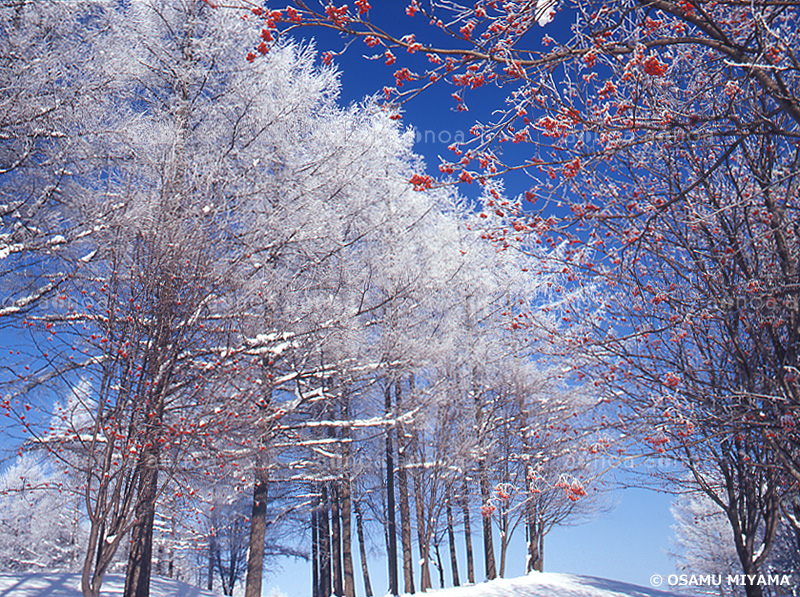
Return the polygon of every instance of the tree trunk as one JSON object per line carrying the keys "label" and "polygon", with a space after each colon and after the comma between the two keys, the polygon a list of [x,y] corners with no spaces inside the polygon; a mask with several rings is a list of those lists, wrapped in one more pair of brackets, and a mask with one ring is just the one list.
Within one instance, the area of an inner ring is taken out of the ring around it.
{"label": "tree trunk", "polygon": [[328,497],[326,485],[323,483],[321,487],[321,496],[320,498],[321,506],[318,512],[319,528],[320,572],[320,585],[322,597],[329,597],[331,594],[331,585],[332,581],[331,568],[331,542],[328,512]]}
{"label": "tree trunk", "polygon": [[312,563],[312,597],[321,597],[320,584],[319,547],[319,535],[317,510],[319,502],[315,500],[311,512],[311,521]]}
{"label": "tree trunk", "polygon": [[[415,590],[413,570],[413,557],[411,535],[411,527],[408,482],[408,477],[406,465],[408,443],[404,437],[404,431],[402,426],[398,426],[398,467],[397,478],[400,501],[401,533],[401,539],[403,560],[404,588],[405,593],[414,594]],[[401,405],[401,399],[400,382],[398,381],[395,386],[396,406],[399,413]]]}
{"label": "tree trunk", "polygon": [[501,535],[500,539],[501,543],[500,550],[500,562],[498,574],[500,578],[504,578],[509,538],[509,521],[507,509],[505,505],[501,505],[502,510],[500,514],[501,526]]}
{"label": "tree trunk", "polygon": [[[746,579],[744,588],[747,597],[763,597],[763,591],[762,586],[756,583],[751,583]],[[759,573],[758,568],[754,566],[749,566],[745,565],[744,568],[745,574],[749,576],[753,575],[757,576]]]}
{"label": "tree trunk", "polygon": [[[387,524],[387,553],[389,577],[389,593],[394,596],[399,595],[397,561],[397,547],[396,534],[394,482],[394,466],[392,432],[392,428],[386,428],[386,464],[387,508],[386,516]],[[392,417],[391,385],[387,379],[385,390],[385,410],[387,417]]]}
{"label": "tree trunk", "polygon": [[541,572],[541,568],[540,535],[540,529],[538,522],[536,507],[530,497],[526,507],[526,538],[527,544],[526,573],[536,570]]}
{"label": "tree trunk", "polygon": [[209,539],[208,554],[208,565],[206,586],[208,591],[213,591],[214,579],[214,563],[216,555],[216,528],[212,528]]}
{"label": "tree trunk", "polygon": [[329,497],[331,509],[331,550],[333,581],[333,594],[338,597],[342,597],[343,593],[342,552],[341,522],[340,513],[338,483],[333,481],[330,485]]}
{"label": "tree trunk", "polygon": [[255,472],[255,481],[250,528],[249,546],[245,592],[245,597],[261,597],[262,590],[263,568],[266,532],[266,518],[268,491],[267,469],[263,450],[256,453]]}
{"label": "tree trunk", "polygon": [[541,514],[540,513],[539,520],[539,534],[538,538],[539,542],[539,556],[536,569],[540,572],[544,571],[543,570],[544,542],[545,534],[543,522]]}
{"label": "tree trunk", "polygon": [[423,474],[421,470],[414,476],[416,517],[417,523],[418,547],[420,558],[421,571],[420,580],[420,588],[422,592],[432,587],[430,572],[430,550],[425,513],[423,494]]}
{"label": "tree trunk", "polygon": [[438,572],[440,588],[442,590],[445,586],[445,582],[443,569],[443,565],[441,557],[440,548],[438,543],[434,546],[434,550],[436,555],[436,564]]}
{"label": "tree trunk", "polygon": [[[349,473],[346,464],[345,471],[345,477],[340,488],[341,504],[341,524],[342,546],[342,568],[344,584],[344,593],[345,597],[355,597],[354,571],[353,567],[352,548],[352,534],[351,523],[352,519],[350,483]],[[348,449],[345,444],[345,451]]]}
{"label": "tree trunk", "polygon": [[[482,515],[482,521],[483,535],[484,557],[486,577],[489,581],[497,578],[493,546],[492,523],[492,519],[490,515]],[[479,463],[480,486],[482,501],[484,505],[489,504],[491,497],[491,491],[487,474],[485,460],[481,459]]]}
{"label": "tree trunk", "polygon": [[373,597],[373,591],[371,585],[368,564],[364,530],[363,529],[363,519],[359,499],[354,499],[353,504],[355,513],[361,566],[366,597]]}
{"label": "tree trunk", "polygon": [[463,521],[465,533],[465,541],[467,565],[467,573],[468,583],[475,584],[474,561],[472,542],[469,500],[469,487],[467,483],[466,477],[462,477],[462,502],[461,500]]}
{"label": "tree trunk", "polygon": [[149,591],[152,561],[153,528],[155,515],[155,509],[158,487],[158,461],[159,457],[156,447],[145,449],[142,458],[142,473],[139,480],[139,489],[136,510],[136,522],[131,531],[131,545],[128,559],[124,592],[124,597],[149,597]]}
{"label": "tree trunk", "polygon": [[446,513],[448,538],[452,577],[452,582],[454,587],[459,587],[460,583],[457,556],[457,551],[455,543],[455,539],[454,524],[452,508],[452,490],[448,484],[446,498]]}

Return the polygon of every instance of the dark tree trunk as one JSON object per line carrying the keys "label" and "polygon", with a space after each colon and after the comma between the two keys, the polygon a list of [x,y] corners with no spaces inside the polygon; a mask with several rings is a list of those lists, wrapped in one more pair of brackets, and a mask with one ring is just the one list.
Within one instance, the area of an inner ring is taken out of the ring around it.
{"label": "dark tree trunk", "polygon": [[452,578],[453,587],[459,587],[460,583],[457,556],[457,551],[455,541],[454,522],[452,508],[452,490],[448,484],[446,499],[446,510],[447,528]]}
{"label": "dark tree trunk", "polygon": [[262,589],[264,552],[265,554],[266,520],[268,488],[267,470],[263,451],[256,453],[255,472],[255,481],[250,528],[249,546],[245,592],[245,597],[261,597]]}
{"label": "dark tree trunk", "polygon": [[434,549],[436,556],[436,564],[438,572],[440,589],[445,587],[444,570],[441,556],[439,544],[437,543]]}
{"label": "dark tree trunk", "polygon": [[317,511],[318,503],[316,500],[312,507],[311,516],[312,565],[312,597],[321,597],[320,584],[319,549],[319,537],[318,520]]}
{"label": "dark tree trunk", "polygon": [[398,465],[397,480],[400,499],[401,537],[404,580],[404,593],[414,594],[415,590],[413,567],[413,558],[411,534],[411,526],[408,481],[406,465],[407,453],[407,443],[403,438],[402,428],[400,428],[398,443]]}
{"label": "dark tree trunk", "polygon": [[539,521],[539,526],[540,530],[538,540],[539,538],[539,556],[536,570],[542,573],[543,569],[544,543],[545,533],[543,529],[543,520],[540,514]]}
{"label": "dark tree trunk", "polygon": [[353,503],[355,514],[361,566],[366,597],[373,597],[373,592],[370,579],[365,538],[363,527],[363,519],[360,504],[360,502],[357,498]]}
{"label": "dark tree trunk", "polygon": [[[483,515],[482,518],[484,557],[486,576],[488,580],[494,580],[497,576],[493,545],[492,520],[490,515]],[[491,497],[491,491],[486,468],[485,460],[481,459],[479,463],[480,486],[482,501],[484,505],[489,504]]]}
{"label": "dark tree trunk", "polygon": [[351,498],[349,474],[346,470],[344,480],[340,488],[341,514],[342,554],[342,568],[344,584],[344,593],[345,597],[355,597],[355,590],[353,560],[352,555],[352,525]]}
{"label": "dark tree trunk", "polygon": [[407,471],[405,465],[405,458],[404,451],[401,447],[398,457],[398,467],[397,480],[400,499],[401,536],[404,582],[404,592],[411,594],[415,593],[415,589],[413,569],[413,559],[411,535],[411,525]]}
{"label": "dark tree trunk", "polygon": [[420,588],[423,592],[432,587],[430,572],[430,550],[425,513],[423,493],[423,472],[419,469],[414,477],[416,518],[417,522],[418,547],[420,558],[421,569],[420,580]]}
{"label": "dark tree trunk", "polygon": [[[756,583],[750,583],[748,579],[746,579],[745,586],[745,592],[747,597],[763,597],[763,591],[762,586]],[[759,571],[757,567],[753,565],[743,565],[745,575],[758,575]]]}
{"label": "dark tree trunk", "polygon": [[[254,471],[254,489],[250,531],[245,590],[245,597],[261,597],[267,520],[266,522],[268,491],[268,474],[267,449],[270,442],[270,427],[264,424],[264,419],[268,412],[272,401],[272,388],[268,383],[264,388],[263,401],[260,406],[260,424],[259,429],[261,434],[258,440],[258,451],[255,456]],[[271,363],[265,360],[262,364],[265,379],[271,378],[269,371]]]}
{"label": "dark tree trunk", "polygon": [[208,591],[213,591],[214,579],[214,564],[216,556],[216,552],[217,548],[216,543],[216,529],[212,528],[209,539],[207,581],[206,585]]}
{"label": "dark tree trunk", "polygon": [[[392,428],[386,428],[386,473],[387,495],[387,510],[386,514],[387,524],[387,552],[389,579],[389,593],[394,596],[399,596],[397,558],[397,546],[395,512],[396,507],[394,489],[394,464],[392,434]],[[387,379],[385,390],[385,410],[387,417],[392,417],[391,385]]]}
{"label": "dark tree trunk", "polygon": [[159,455],[155,448],[146,449],[142,457],[142,473],[139,480],[138,502],[136,508],[136,522],[131,531],[131,540],[126,573],[126,579],[124,591],[124,597],[149,597],[149,592],[152,561],[153,528],[155,515],[155,509],[158,487],[158,463]]}
{"label": "dark tree trunk", "polygon": [[461,500],[463,521],[465,533],[465,541],[467,565],[467,571],[468,583],[475,584],[474,561],[471,529],[469,495],[469,487],[465,476],[462,479],[462,502]]}
{"label": "dark tree trunk", "polygon": [[343,596],[342,552],[341,520],[340,515],[338,483],[332,482],[330,485],[330,490],[329,495],[331,511],[331,550],[333,581],[333,594],[339,597]]}
{"label": "dark tree trunk", "polygon": [[320,586],[322,593],[322,597],[329,597],[331,593],[332,576],[331,571],[331,542],[328,512],[328,497],[326,484],[322,484],[321,489],[321,506],[318,512],[319,528],[320,574]]}
{"label": "dark tree trunk", "polygon": [[526,538],[527,546],[526,573],[533,571],[542,571],[542,561],[540,547],[541,533],[535,504],[530,500],[526,505]]}

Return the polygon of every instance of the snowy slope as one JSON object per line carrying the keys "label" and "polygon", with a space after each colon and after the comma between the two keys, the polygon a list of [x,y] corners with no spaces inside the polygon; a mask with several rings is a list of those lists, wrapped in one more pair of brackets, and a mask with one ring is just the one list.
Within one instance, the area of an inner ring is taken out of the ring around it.
{"label": "snowy slope", "polygon": [[[673,597],[679,594],[666,592],[611,580],[558,573],[532,573],[526,576],[516,578],[500,579],[467,587],[438,590],[432,592],[432,597],[634,597]],[[681,597],[688,597],[684,593]]]}
{"label": "snowy slope", "polygon": [[[80,586],[80,575],[63,573],[0,574],[0,597],[82,597]],[[182,582],[157,577],[153,577],[151,581],[151,597],[218,597],[217,595]],[[122,595],[125,580],[123,575],[110,574],[105,576],[101,593],[101,597],[117,597]]]}
{"label": "snowy slope", "polygon": [[[535,573],[524,577],[498,580],[467,587],[438,590],[427,593],[433,597],[672,597],[676,594],[609,580],[553,573]],[[51,573],[10,575],[0,573],[0,597],[81,597],[79,576],[73,574]],[[153,577],[151,585],[151,597],[218,597],[213,594],[184,583],[161,578]],[[116,597],[122,594],[124,577],[120,575],[107,575],[102,592],[103,596]]]}

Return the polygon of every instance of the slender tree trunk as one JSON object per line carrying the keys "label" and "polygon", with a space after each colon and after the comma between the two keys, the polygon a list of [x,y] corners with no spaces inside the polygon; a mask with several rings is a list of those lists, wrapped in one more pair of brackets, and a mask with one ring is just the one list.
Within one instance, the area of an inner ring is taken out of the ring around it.
{"label": "slender tree trunk", "polygon": [[[354,573],[352,551],[352,526],[351,497],[349,472],[346,463],[345,470],[345,477],[340,488],[341,514],[342,556],[342,568],[344,584],[344,593],[345,597],[355,597],[355,592]],[[344,450],[347,451],[346,444]]]}
{"label": "slender tree trunk", "polygon": [[[403,559],[404,587],[405,593],[414,594],[415,590],[413,567],[413,558],[411,534],[411,526],[407,466],[407,455],[408,443],[404,437],[405,433],[402,426],[398,426],[398,466],[397,479],[400,502],[401,534],[402,553]],[[395,386],[396,408],[400,412],[402,395],[399,380]]]}
{"label": "slender tree trunk", "polygon": [[467,573],[468,583],[475,584],[474,559],[472,541],[470,514],[470,509],[469,486],[467,482],[466,477],[462,477],[462,502],[461,500],[463,521],[465,533],[465,542],[467,566]]}
{"label": "slender tree trunk", "polygon": [[504,577],[505,571],[507,553],[508,543],[508,532],[509,524],[507,508],[504,504],[500,515],[501,523],[501,534],[500,541],[501,539],[500,552],[500,562],[498,574],[500,578]]}
{"label": "slender tree trunk", "polygon": [[342,543],[340,510],[338,482],[331,482],[330,487],[329,496],[331,508],[331,549],[333,580],[333,588],[334,594],[338,597],[342,597],[343,593],[342,552]]}
{"label": "slender tree trunk", "polygon": [[[260,424],[258,428],[261,435],[258,439],[258,451],[255,456],[254,471],[254,488],[249,543],[245,589],[245,597],[261,597],[262,589],[266,531],[266,518],[268,493],[268,474],[267,449],[270,439],[270,429],[264,426],[264,420],[269,410],[272,400],[272,388],[268,383],[264,388],[263,400],[260,406]],[[272,363],[265,359],[262,363],[263,374],[264,379],[270,379],[269,371]]]}
{"label": "slender tree trunk", "polygon": [[[492,517],[485,514],[482,518],[484,557],[486,576],[488,580],[494,580],[497,576],[493,545],[492,522]],[[488,504],[491,498],[491,491],[489,483],[485,460],[479,459],[479,465],[480,487],[482,500],[484,505]]]}
{"label": "slender tree trunk", "polygon": [[101,521],[99,525],[99,528],[97,536],[98,542],[95,558],[94,556],[95,564],[95,569],[100,569],[103,553],[103,549],[105,545],[105,540],[106,536],[105,531],[105,521]]}
{"label": "slender tree trunk", "polygon": [[414,477],[416,517],[417,523],[418,547],[420,558],[421,569],[420,580],[420,588],[422,592],[432,587],[430,572],[430,550],[425,513],[423,494],[423,473],[420,469]]}
{"label": "slender tree trunk", "polygon": [[449,483],[447,487],[446,504],[447,529],[451,567],[452,577],[452,582],[454,587],[459,587],[460,583],[457,556],[457,551],[455,541],[454,522],[452,508],[452,491]]}
{"label": "slender tree trunk", "polygon": [[175,578],[175,550],[172,545],[168,551],[168,558],[167,577],[171,579]]}
{"label": "slender tree trunk", "polygon": [[[433,520],[427,520],[425,513],[424,491],[425,469],[419,468],[413,476],[414,482],[416,517],[421,570],[420,575],[420,591],[426,591],[432,587],[430,568],[430,553],[431,533],[433,525]],[[415,378],[412,372],[409,377],[409,393],[413,396],[415,388]],[[399,383],[396,390],[397,395],[398,411],[401,401],[400,387]],[[418,445],[415,433],[413,441],[413,451],[417,452]],[[424,461],[424,457],[420,456],[421,461]],[[432,510],[429,515],[433,514]]]}
{"label": "slender tree trunk", "polygon": [[213,591],[214,579],[214,565],[216,554],[216,530],[214,527],[209,538],[208,556],[208,565],[206,586],[208,591]]}
{"label": "slender tree trunk", "polygon": [[329,523],[328,510],[329,506],[327,488],[324,482],[321,487],[321,507],[318,513],[318,518],[320,522],[319,531],[320,567],[320,585],[322,593],[322,597],[329,597],[331,594],[332,583],[331,564],[331,541]]}
{"label": "slender tree trunk", "polygon": [[365,537],[363,526],[363,520],[359,499],[352,500],[355,513],[359,550],[363,580],[365,588],[365,593],[366,597],[373,597],[373,591],[371,585],[368,564]]}
{"label": "slender tree trunk", "polygon": [[[394,481],[394,464],[392,434],[392,428],[386,428],[386,464],[387,508],[386,516],[387,524],[387,551],[389,578],[389,591],[391,595],[399,595],[397,560],[397,544],[396,533]],[[391,385],[387,379],[385,390],[385,410],[387,417],[392,417]]]}
{"label": "slender tree trunk", "polygon": [[261,597],[266,533],[266,518],[268,491],[267,469],[264,452],[260,451],[256,454],[255,469],[255,480],[250,527],[249,548],[247,564],[247,571],[245,591],[245,597]]}
{"label": "slender tree trunk", "polygon": [[527,544],[526,573],[536,570],[540,570],[541,561],[539,547],[539,528],[537,522],[537,516],[536,507],[532,500],[529,499],[526,505],[526,540]]}
{"label": "slender tree trunk", "polygon": [[317,509],[319,501],[315,500],[312,506],[311,515],[312,569],[312,597],[322,597],[320,593],[320,578],[319,555],[319,535]]}
{"label": "slender tree trunk", "polygon": [[404,592],[411,594],[415,593],[415,589],[413,567],[413,559],[411,535],[411,527],[409,497],[405,450],[402,446],[402,439],[399,444],[401,445],[398,456],[398,470],[397,477],[400,500],[401,538],[403,562],[404,584]]}
{"label": "slender tree trunk", "polygon": [[536,569],[540,572],[544,571],[543,570],[544,544],[545,534],[543,520],[540,513],[539,520],[539,533],[538,537],[539,545],[539,551],[538,549],[539,556]]}
{"label": "slender tree trunk", "polygon": [[440,547],[438,543],[434,547],[434,549],[436,556],[437,567],[439,579],[440,588],[445,588],[445,582],[443,568],[444,570],[440,551]]}

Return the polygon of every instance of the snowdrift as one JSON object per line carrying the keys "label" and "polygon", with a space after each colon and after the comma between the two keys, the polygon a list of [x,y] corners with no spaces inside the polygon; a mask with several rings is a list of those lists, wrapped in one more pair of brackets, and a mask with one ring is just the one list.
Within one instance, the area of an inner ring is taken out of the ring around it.
{"label": "snowdrift", "polygon": [[[675,597],[676,594],[605,579],[554,573],[534,573],[524,577],[498,580],[465,587],[430,591],[430,595],[437,597]],[[80,577],[74,574],[58,573],[41,573],[37,574],[0,574],[0,597],[80,597]],[[217,597],[216,595],[185,583],[157,577],[153,577],[151,585],[151,597]],[[124,577],[120,575],[107,575],[102,592],[103,597],[117,597],[123,593]]]}

